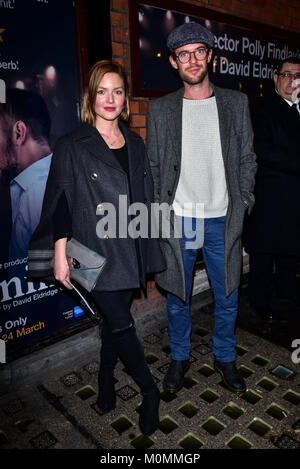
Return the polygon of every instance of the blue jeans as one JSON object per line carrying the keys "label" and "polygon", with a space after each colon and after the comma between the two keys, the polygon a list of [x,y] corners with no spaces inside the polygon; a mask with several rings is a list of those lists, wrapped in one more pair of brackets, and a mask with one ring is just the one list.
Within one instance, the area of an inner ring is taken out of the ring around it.
{"label": "blue jeans", "polygon": [[[214,320],[214,327],[212,336],[213,350],[216,360],[223,362],[230,362],[236,359],[236,341],[234,330],[238,307],[238,292],[236,288],[227,298],[225,291],[224,258],[224,227],[225,217],[203,219],[187,218],[178,217],[182,232],[182,243],[186,290],[186,302],[169,293],[167,299],[167,309],[171,354],[174,360],[188,360],[191,348],[190,343],[191,326],[190,309],[190,301],[193,278],[193,271],[199,248],[202,248],[202,253],[215,301]],[[191,244],[191,230],[194,235],[193,242]]]}

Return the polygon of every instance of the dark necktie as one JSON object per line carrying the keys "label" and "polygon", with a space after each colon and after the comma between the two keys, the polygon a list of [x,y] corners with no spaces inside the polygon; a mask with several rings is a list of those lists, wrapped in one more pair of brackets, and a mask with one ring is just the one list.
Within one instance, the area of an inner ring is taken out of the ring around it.
{"label": "dark necktie", "polygon": [[297,105],[295,102],[291,107],[292,110],[295,117],[299,118],[300,114],[299,114]]}

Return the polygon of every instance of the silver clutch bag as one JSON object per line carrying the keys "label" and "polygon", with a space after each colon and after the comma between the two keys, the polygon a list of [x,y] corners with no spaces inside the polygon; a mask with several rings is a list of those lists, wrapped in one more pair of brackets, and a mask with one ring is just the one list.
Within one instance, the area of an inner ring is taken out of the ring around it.
{"label": "silver clutch bag", "polygon": [[[102,271],[105,265],[106,260],[103,256],[87,247],[72,237],[67,243],[66,248],[66,256],[72,259],[70,267],[70,277],[86,290],[90,293],[95,286]],[[56,281],[53,274],[54,256],[54,249],[50,250],[28,250],[28,279],[31,280],[37,279],[50,282]]]}
{"label": "silver clutch bag", "polygon": [[66,254],[68,258],[72,258],[72,262],[70,266],[70,278],[75,281],[89,292],[91,292],[95,286],[100,275],[105,265],[106,260],[103,256],[87,247],[72,237],[67,243],[66,248]]}

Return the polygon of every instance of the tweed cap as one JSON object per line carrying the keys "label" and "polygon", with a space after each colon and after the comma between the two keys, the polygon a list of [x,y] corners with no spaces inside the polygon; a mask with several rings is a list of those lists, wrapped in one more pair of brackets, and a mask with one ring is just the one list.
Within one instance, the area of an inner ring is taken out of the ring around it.
{"label": "tweed cap", "polygon": [[214,34],[204,27],[199,24],[195,22],[188,22],[190,23],[185,23],[174,29],[169,35],[167,39],[167,45],[168,49],[172,52],[176,49],[182,46],[187,44],[198,43],[203,43],[212,48],[213,48],[215,38]]}

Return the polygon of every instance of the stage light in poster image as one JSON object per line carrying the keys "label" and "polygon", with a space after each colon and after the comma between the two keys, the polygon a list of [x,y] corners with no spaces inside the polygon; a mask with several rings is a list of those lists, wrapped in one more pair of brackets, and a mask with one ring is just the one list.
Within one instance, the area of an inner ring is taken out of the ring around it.
{"label": "stage light in poster image", "polygon": [[43,73],[39,74],[36,76],[38,81],[37,83],[38,89],[41,95],[45,98],[51,90],[55,88],[57,84],[57,71],[55,67],[51,64],[45,68],[45,69]]}
{"label": "stage light in poster image", "polygon": [[15,85],[15,88],[22,89],[24,90],[25,89],[25,85],[23,81],[22,80],[18,80]]}
{"label": "stage light in poster image", "polygon": [[174,29],[175,25],[175,20],[174,16],[172,12],[168,10],[166,13],[165,22],[165,30],[166,30],[168,34]]}
{"label": "stage light in poster image", "polygon": [[49,65],[45,71],[45,75],[46,79],[52,82],[55,80],[56,76],[56,70],[54,66],[52,65]]}

